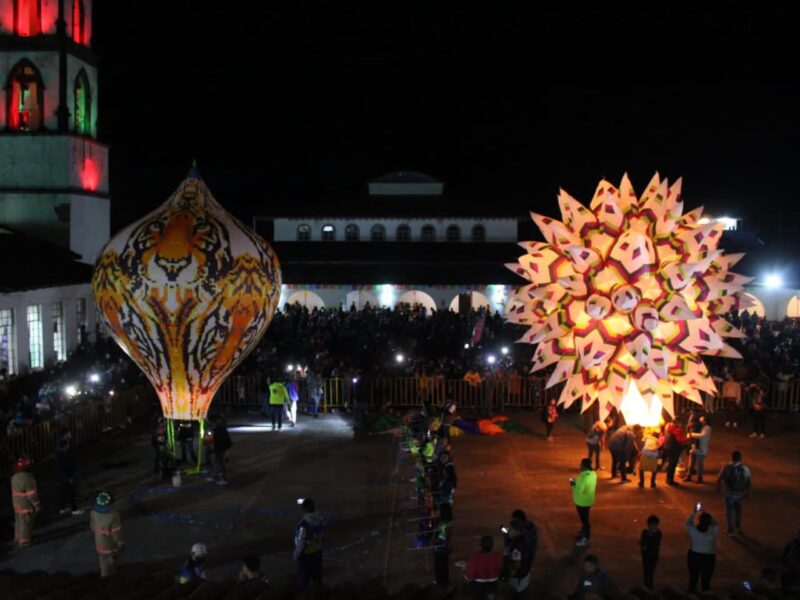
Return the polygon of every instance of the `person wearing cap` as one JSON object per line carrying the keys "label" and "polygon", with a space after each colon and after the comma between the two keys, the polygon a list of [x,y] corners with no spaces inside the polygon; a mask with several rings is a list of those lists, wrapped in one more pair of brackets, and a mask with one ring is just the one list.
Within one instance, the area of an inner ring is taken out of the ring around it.
{"label": "person wearing cap", "polygon": [[611,597],[615,594],[612,582],[608,576],[599,565],[599,560],[597,556],[593,555],[586,555],[583,567],[580,573],[576,592],[570,598],[576,600],[580,600],[591,595],[603,599]]}
{"label": "person wearing cap", "polygon": [[315,510],[315,505],[313,500],[306,498],[300,504],[304,514],[295,531],[293,557],[297,566],[297,574],[298,582],[301,587],[307,587],[310,582],[322,584],[322,557],[323,553],[322,536],[325,525],[325,520],[323,515]]}
{"label": "person wearing cap", "polygon": [[507,582],[514,589],[520,598],[528,588],[530,581],[530,573],[535,557],[538,541],[538,532],[533,522],[528,521],[524,511],[517,509],[511,515],[512,519],[509,526],[504,534],[504,547],[505,571]]}
{"label": "person wearing cap", "polygon": [[113,498],[110,492],[99,492],[90,515],[90,526],[95,538],[95,545],[99,561],[101,577],[107,577],[115,573],[119,554],[122,550],[124,543],[120,516],[118,511],[112,508]]}
{"label": "person wearing cap", "polygon": [[207,579],[204,563],[208,553],[205,544],[201,543],[194,543],[191,549],[189,557],[180,570],[178,578],[179,583],[184,584],[196,581],[202,581]]}
{"label": "person wearing cap", "polygon": [[20,457],[15,464],[11,480],[12,502],[15,515],[15,541],[19,547],[25,547],[30,545],[33,526],[40,509],[37,482],[30,470],[32,462],[28,457]]}

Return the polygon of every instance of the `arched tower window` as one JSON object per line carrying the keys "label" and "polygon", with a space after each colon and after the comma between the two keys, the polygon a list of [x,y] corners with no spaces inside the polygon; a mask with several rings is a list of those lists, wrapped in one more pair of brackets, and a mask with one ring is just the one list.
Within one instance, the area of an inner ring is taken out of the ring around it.
{"label": "arched tower window", "polygon": [[359,241],[360,237],[360,233],[359,228],[356,224],[348,224],[345,229],[345,241]]}
{"label": "arched tower window", "polygon": [[424,225],[421,230],[421,240],[424,242],[436,242],[436,231],[433,225]]}
{"label": "arched tower window", "polygon": [[330,224],[325,224],[322,228],[322,237],[321,235],[323,241],[336,241],[336,231],[334,225]]}
{"label": "arched tower window", "polygon": [[397,227],[396,234],[396,241],[402,242],[406,242],[411,241],[411,229],[409,225],[405,224],[402,224]]}
{"label": "arched tower window", "polygon": [[386,240],[386,232],[385,227],[381,224],[377,224],[372,226],[370,236],[371,241],[377,241],[381,242]]}
{"label": "arched tower window", "polygon": [[311,227],[306,224],[300,224],[297,229],[297,241],[304,242],[310,241],[311,235]]}
{"label": "arched tower window", "polygon": [[23,59],[10,72],[6,86],[7,93],[6,120],[8,129],[18,131],[36,131],[43,128],[43,85],[41,75],[38,70],[30,61]]}
{"label": "arched tower window", "polygon": [[88,77],[85,71],[82,68],[75,80],[74,97],[74,131],[80,135],[91,136],[91,92]]}
{"label": "arched tower window", "polygon": [[472,242],[486,242],[486,228],[482,225],[479,224],[472,227]]}
{"label": "arched tower window", "polygon": [[27,37],[39,35],[42,33],[41,18],[41,0],[14,0],[13,4],[14,14],[14,31],[16,35]]}
{"label": "arched tower window", "polygon": [[74,41],[80,44],[87,44],[85,24],[85,10],[83,0],[73,0],[72,19],[72,37]]}
{"label": "arched tower window", "polygon": [[459,226],[455,225],[449,225],[446,230],[446,242],[459,242],[461,239],[461,231]]}

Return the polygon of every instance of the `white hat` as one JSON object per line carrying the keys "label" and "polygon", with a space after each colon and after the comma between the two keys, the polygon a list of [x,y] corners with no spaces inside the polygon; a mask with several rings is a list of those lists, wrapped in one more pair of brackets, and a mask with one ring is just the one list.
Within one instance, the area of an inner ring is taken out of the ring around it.
{"label": "white hat", "polygon": [[196,556],[201,557],[207,556],[208,553],[205,545],[201,543],[195,543],[191,549],[191,554]]}

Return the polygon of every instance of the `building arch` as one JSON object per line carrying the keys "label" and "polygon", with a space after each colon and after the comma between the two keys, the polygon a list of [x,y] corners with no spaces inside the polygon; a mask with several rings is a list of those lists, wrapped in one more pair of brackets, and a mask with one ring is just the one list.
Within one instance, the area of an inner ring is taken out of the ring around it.
{"label": "building arch", "polygon": [[354,304],[357,310],[361,310],[365,308],[368,303],[371,308],[379,308],[379,302],[377,297],[373,292],[366,290],[355,290],[348,292],[346,296],[344,309],[349,310]]}
{"label": "building arch", "polygon": [[800,318],[800,296],[794,295],[788,302],[786,316],[790,318]]}
{"label": "building arch", "polygon": [[421,229],[421,242],[436,242],[436,230],[434,226],[430,224],[425,224]]}
{"label": "building arch", "polygon": [[360,240],[360,231],[358,225],[350,223],[345,228],[345,241],[349,241],[351,242]]}
{"label": "building arch", "polygon": [[44,103],[44,88],[42,76],[38,68],[29,59],[22,59],[10,70],[6,84],[6,122],[8,130],[21,131],[37,131],[43,129]]}
{"label": "building arch", "polygon": [[74,130],[78,135],[91,136],[92,130],[92,121],[91,108],[92,104],[91,95],[91,89],[88,77],[85,70],[81,69],[76,77],[74,87]]}
{"label": "building arch", "polygon": [[766,312],[765,307],[762,301],[756,296],[752,293],[748,292],[743,292],[742,297],[748,299],[752,306],[745,308],[750,314],[754,314],[762,318],[766,317]]}
{"label": "building arch", "polygon": [[305,308],[310,311],[317,309],[321,309],[325,308],[325,303],[319,295],[309,290],[301,290],[293,293],[287,298],[285,305],[291,305],[296,304]]}
{"label": "building arch", "polygon": [[321,231],[321,237],[322,241],[336,241],[336,229],[334,225],[330,223],[327,223],[322,226]]}
{"label": "building arch", "polygon": [[429,314],[437,309],[436,303],[432,297],[425,292],[418,290],[411,290],[402,294],[397,300],[396,305],[406,304],[413,308],[419,306],[425,309]]}
{"label": "building arch", "polygon": [[306,242],[311,240],[311,229],[310,225],[306,224],[300,224],[297,228],[297,241],[302,242]]}
{"label": "building arch", "polygon": [[411,241],[411,227],[407,224],[399,224],[396,230],[396,241],[401,242],[406,242]]}
{"label": "building arch", "polygon": [[384,225],[380,224],[376,224],[371,227],[370,233],[370,241],[382,242],[386,240],[386,230]]}
{"label": "building arch", "polygon": [[484,225],[480,224],[477,224],[472,227],[471,234],[471,238],[472,242],[486,242],[486,229]]}
{"label": "building arch", "polygon": [[[477,291],[467,292],[470,294],[471,306],[472,310],[485,309],[491,312],[491,304],[487,296]],[[456,312],[459,312],[459,302],[460,294],[454,297],[450,303],[449,310]]]}
{"label": "building arch", "polygon": [[457,225],[453,224],[448,226],[446,230],[446,234],[445,238],[447,242],[461,242],[461,228]]}
{"label": "building arch", "polygon": [[13,0],[13,8],[14,34],[23,37],[42,35],[41,0]]}

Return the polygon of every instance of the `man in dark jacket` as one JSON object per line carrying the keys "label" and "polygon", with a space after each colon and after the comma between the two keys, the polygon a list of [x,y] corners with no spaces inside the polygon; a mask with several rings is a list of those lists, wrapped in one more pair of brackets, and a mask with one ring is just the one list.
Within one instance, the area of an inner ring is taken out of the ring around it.
{"label": "man in dark jacket", "polygon": [[211,419],[213,426],[213,449],[216,472],[216,481],[218,485],[227,485],[226,472],[227,453],[232,446],[232,441],[226,426],[224,418],[219,415],[214,415]]}
{"label": "man in dark jacket", "polygon": [[613,585],[610,579],[607,575],[599,566],[599,560],[597,556],[593,555],[587,555],[584,560],[584,565],[580,573],[576,592],[570,596],[570,600],[582,600],[585,596],[594,595],[602,599],[610,598],[613,594]]}
{"label": "man in dark jacket", "polygon": [[78,508],[76,501],[75,482],[77,467],[77,459],[75,450],[71,442],[71,434],[69,429],[61,432],[58,442],[57,449],[56,463],[59,480],[61,514],[81,515],[85,512]]}
{"label": "man in dark jacket", "polygon": [[526,515],[523,510],[517,509],[512,514],[512,520],[505,536],[505,549],[504,553],[507,582],[515,591],[519,597],[523,596],[528,588],[530,580],[530,574],[538,544],[538,533],[534,523],[527,520]]}
{"label": "man in dark jacket", "polygon": [[620,471],[621,479],[622,482],[627,482],[627,462],[635,446],[635,439],[633,433],[628,426],[623,425],[611,434],[608,441],[608,448],[612,457],[612,464],[611,479],[615,478],[618,470]]}

